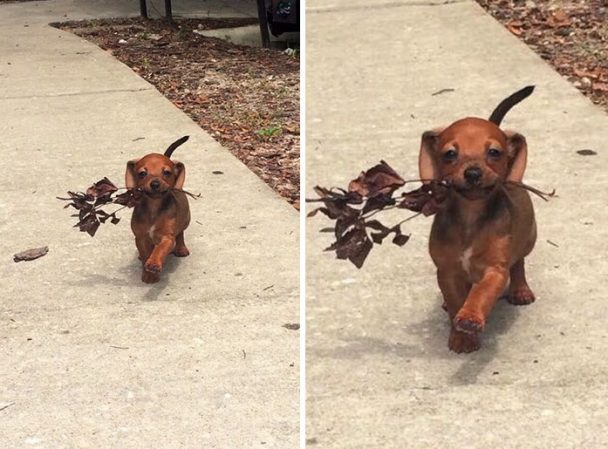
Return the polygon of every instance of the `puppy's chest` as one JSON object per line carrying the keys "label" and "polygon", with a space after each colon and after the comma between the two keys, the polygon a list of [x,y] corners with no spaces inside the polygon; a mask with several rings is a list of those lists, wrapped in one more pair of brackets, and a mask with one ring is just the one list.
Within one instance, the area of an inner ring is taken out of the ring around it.
{"label": "puppy's chest", "polygon": [[472,246],[468,246],[470,247],[464,249],[461,254],[459,260],[462,269],[470,276],[472,263],[473,248]]}
{"label": "puppy's chest", "polygon": [[483,248],[489,244],[486,239],[486,235],[477,235],[473,238],[457,233],[452,233],[451,238],[435,242],[439,244],[434,246],[436,256],[434,257],[439,266],[450,271],[456,270],[463,273],[470,282],[475,282],[480,279],[486,259]]}
{"label": "puppy's chest", "polygon": [[166,232],[166,218],[160,214],[151,214],[147,211],[139,211],[135,210],[133,215],[131,224],[134,233],[139,236],[149,238],[156,244],[159,240],[162,234]]}

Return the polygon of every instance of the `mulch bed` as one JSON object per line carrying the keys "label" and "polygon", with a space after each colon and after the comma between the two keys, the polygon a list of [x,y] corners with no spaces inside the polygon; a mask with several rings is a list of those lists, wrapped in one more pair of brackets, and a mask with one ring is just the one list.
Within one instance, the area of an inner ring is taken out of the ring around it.
{"label": "mulch bed", "polygon": [[238,46],[219,39],[202,36],[196,33],[202,30],[233,27],[257,23],[255,19],[179,19],[173,25],[163,20],[150,20],[135,18],[60,23],[54,26],[74,33],[96,44],[130,67],[155,87],[251,169],[255,173],[295,207],[299,209],[299,119],[299,56],[278,50]]}
{"label": "mulch bed", "polygon": [[608,111],[608,0],[565,1],[551,0],[478,0],[476,1],[512,33],[522,40],[594,102]]}

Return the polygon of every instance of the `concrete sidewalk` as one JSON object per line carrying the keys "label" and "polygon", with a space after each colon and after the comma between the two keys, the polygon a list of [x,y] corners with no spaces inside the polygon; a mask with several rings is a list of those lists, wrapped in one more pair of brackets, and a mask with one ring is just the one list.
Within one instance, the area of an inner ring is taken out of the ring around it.
{"label": "concrete sidewalk", "polygon": [[[96,16],[100,9],[72,9],[87,2],[55,1],[0,5],[0,151],[6,167],[0,182],[0,251],[3,262],[0,266],[0,448],[13,448],[296,448],[298,443],[299,333],[282,326],[298,322],[298,214],[249,170],[153,88],[103,50],[75,36],[45,25],[52,21]],[[102,226],[94,239],[71,228],[74,220],[55,197],[71,189],[83,189],[105,175],[121,186],[127,159],[163,149],[177,137],[188,134],[192,139],[175,154],[187,167],[186,189],[203,197],[191,202],[192,222],[185,239],[192,253],[187,259],[171,259],[158,285],[150,286],[140,283],[140,268],[129,224],[130,213],[124,210],[122,223]],[[13,263],[12,253],[43,245],[51,247],[47,256],[32,262]]]}
{"label": "concrete sidewalk", "polygon": [[[486,117],[503,97],[528,84],[538,85],[535,94],[508,114],[504,125],[526,135],[530,149],[526,182],[547,191],[556,188],[560,196],[546,203],[535,197],[539,236],[537,246],[527,263],[529,281],[538,298],[534,305],[518,308],[502,303],[495,309],[483,338],[483,349],[472,355],[457,355],[447,350],[448,326],[427,248],[431,219],[419,218],[403,225],[413,236],[403,249],[389,244],[374,250],[361,271],[321,250],[331,242],[330,235],[317,232],[329,223],[322,218],[308,219],[307,346],[308,430],[309,447],[330,448],[604,448],[608,439],[608,413],[604,402],[608,391],[606,294],[603,282],[608,274],[608,188],[607,165],[608,117],[472,1],[385,1],[381,2],[309,0],[307,7],[307,186],[343,186],[364,169],[384,159],[406,178],[415,178],[421,132],[470,115]],[[582,157],[576,150],[596,149],[598,156]],[[446,87],[455,91],[432,96]]]}

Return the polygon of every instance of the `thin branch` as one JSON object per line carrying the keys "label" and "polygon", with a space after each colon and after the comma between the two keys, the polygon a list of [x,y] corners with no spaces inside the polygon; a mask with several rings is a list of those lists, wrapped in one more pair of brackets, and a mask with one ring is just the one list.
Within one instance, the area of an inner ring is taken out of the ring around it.
{"label": "thin branch", "polygon": [[557,191],[554,189],[550,192],[545,192],[523,183],[515,181],[505,181],[504,184],[513,186],[518,187],[531,192],[536,195],[543,199],[544,201],[548,201],[548,198],[554,197]]}

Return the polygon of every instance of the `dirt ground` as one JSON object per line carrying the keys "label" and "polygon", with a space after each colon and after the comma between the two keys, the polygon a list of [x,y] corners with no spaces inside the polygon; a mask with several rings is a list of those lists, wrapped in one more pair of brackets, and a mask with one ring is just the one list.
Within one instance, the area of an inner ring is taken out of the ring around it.
{"label": "dirt ground", "polygon": [[478,0],[476,1],[512,33],[523,41],[594,102],[608,111],[608,0],[585,0],[575,1],[553,0]]}
{"label": "dirt ground", "polygon": [[299,209],[299,147],[300,143],[299,110],[299,53],[235,45],[218,39],[201,36],[198,32],[207,29],[225,28],[257,23],[256,19],[179,19],[173,25],[163,20],[150,20],[135,18],[60,23],[57,27],[74,33],[96,44],[130,67],[149,82],[236,156],[278,193]]}

